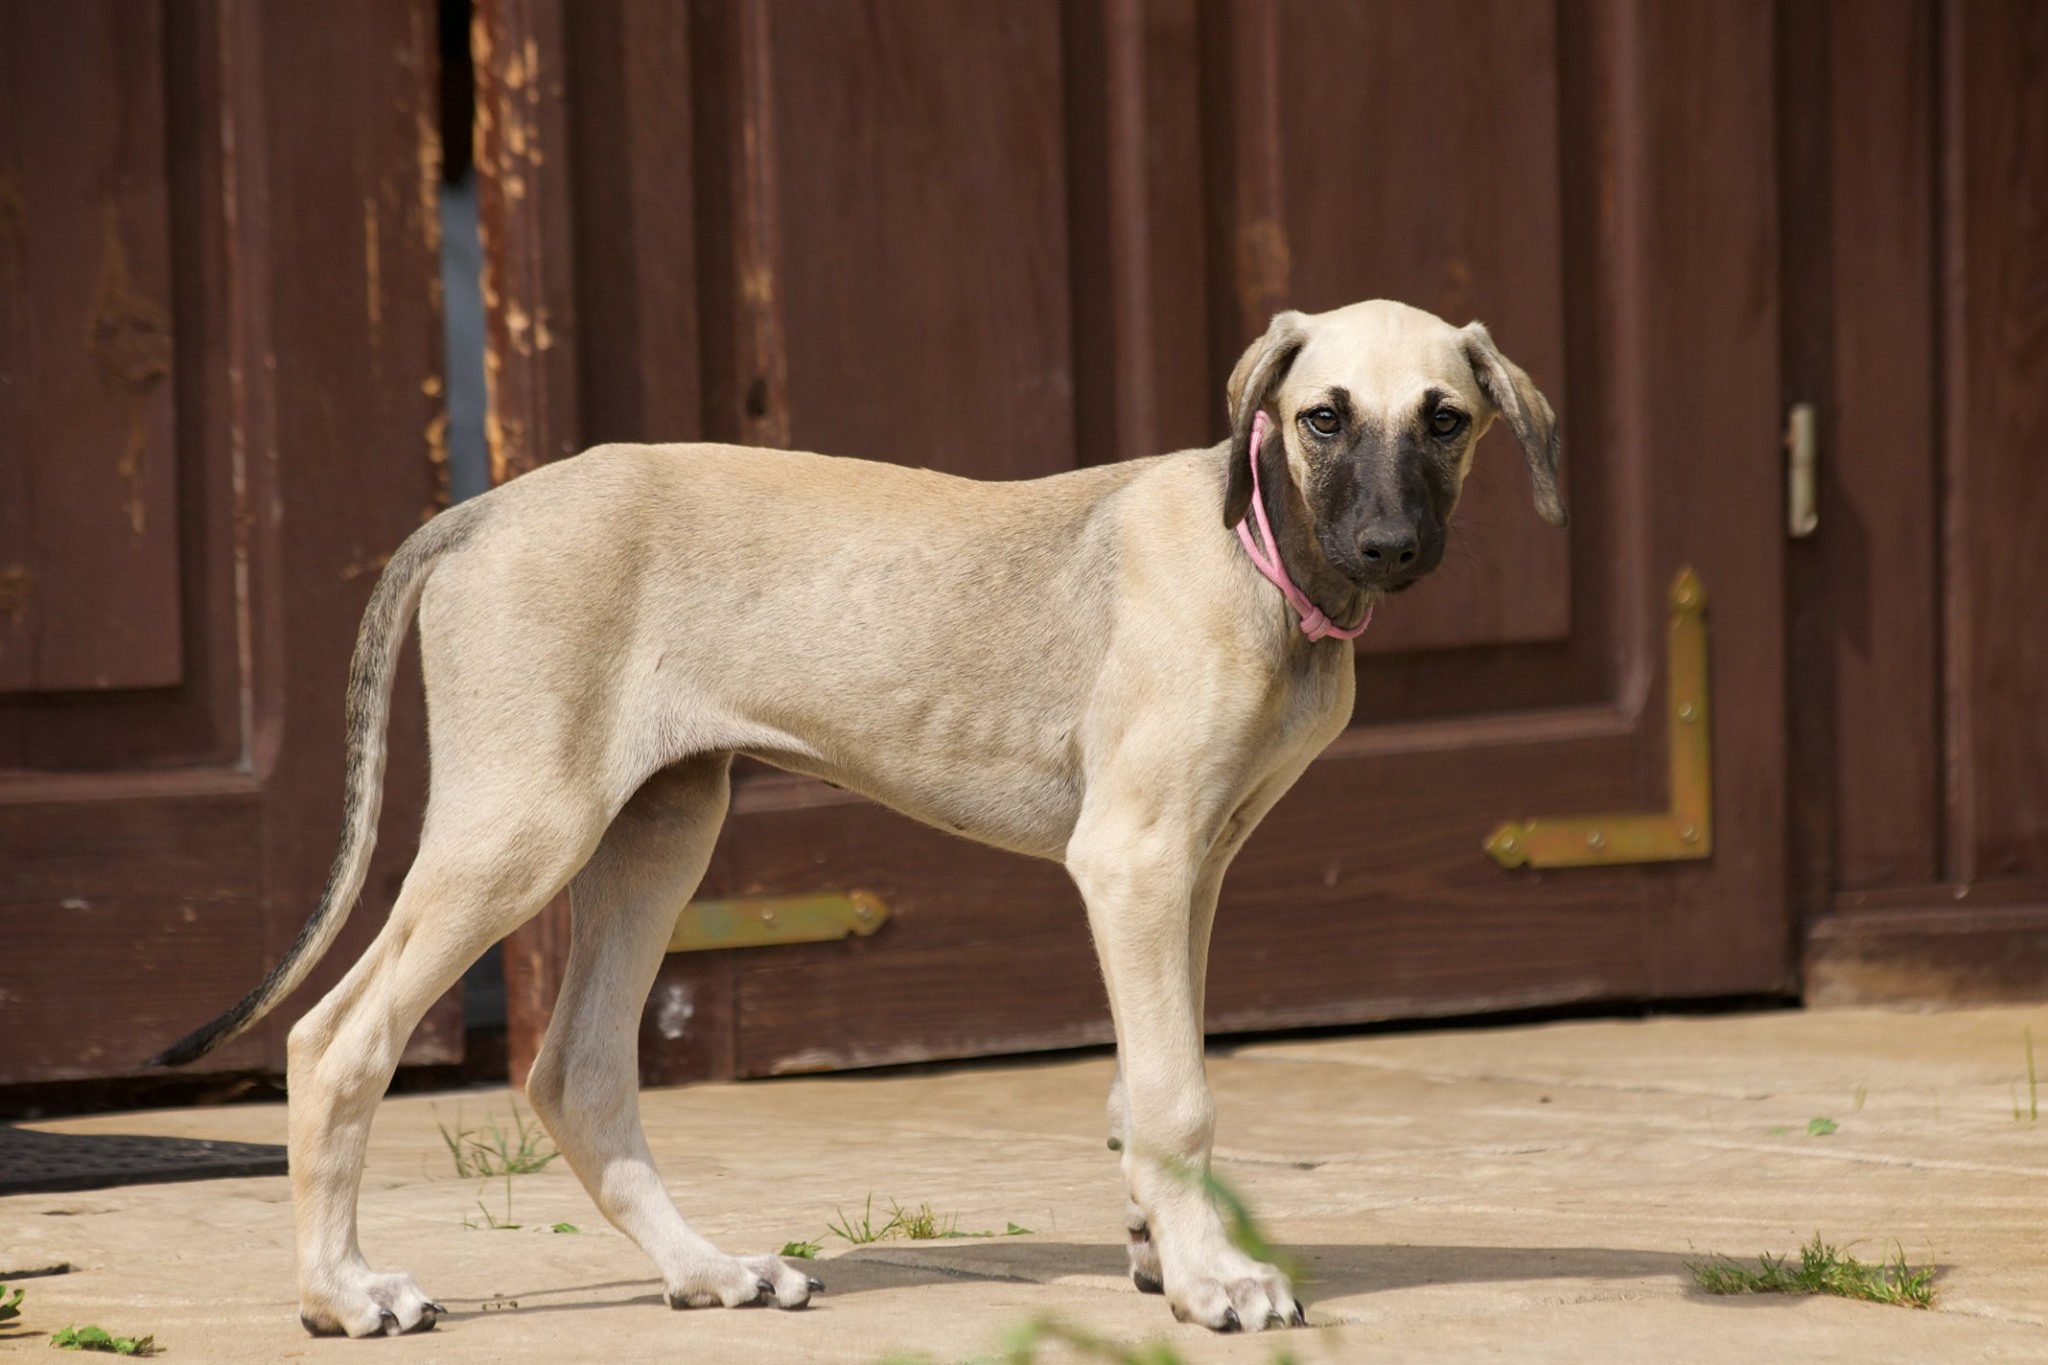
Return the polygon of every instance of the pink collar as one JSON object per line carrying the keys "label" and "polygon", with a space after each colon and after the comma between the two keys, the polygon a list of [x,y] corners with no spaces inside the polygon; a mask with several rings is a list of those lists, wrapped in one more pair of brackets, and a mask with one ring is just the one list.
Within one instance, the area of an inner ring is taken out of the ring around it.
{"label": "pink collar", "polygon": [[1293,582],[1283,562],[1264,507],[1259,478],[1259,451],[1270,424],[1266,413],[1262,410],[1255,414],[1249,445],[1249,456],[1253,489],[1251,504],[1263,540],[1271,549],[1270,553],[1261,550],[1250,530],[1251,517],[1241,518],[1236,528],[1238,536],[1252,562],[1278,588],[1300,619],[1301,630],[1312,642],[1331,637],[1349,640],[1361,635],[1371,623],[1373,611],[1370,603],[1364,617],[1355,627],[1347,629],[1336,626]]}

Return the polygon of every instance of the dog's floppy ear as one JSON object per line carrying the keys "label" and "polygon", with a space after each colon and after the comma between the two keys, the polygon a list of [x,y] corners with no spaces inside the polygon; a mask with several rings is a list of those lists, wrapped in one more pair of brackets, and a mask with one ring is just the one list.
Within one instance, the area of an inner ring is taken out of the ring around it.
{"label": "dog's floppy ear", "polygon": [[1232,430],[1231,454],[1224,507],[1224,525],[1233,529],[1249,511],[1253,491],[1249,467],[1249,446],[1254,417],[1287,371],[1307,338],[1303,314],[1286,310],[1274,316],[1266,332],[1245,351],[1231,373],[1227,386],[1227,401]]}
{"label": "dog's floppy ear", "polygon": [[1484,325],[1476,320],[1463,330],[1464,351],[1479,387],[1509,426],[1524,451],[1536,508],[1545,521],[1560,528],[1568,525],[1568,515],[1556,481],[1561,442],[1554,410],[1527,374],[1500,352]]}

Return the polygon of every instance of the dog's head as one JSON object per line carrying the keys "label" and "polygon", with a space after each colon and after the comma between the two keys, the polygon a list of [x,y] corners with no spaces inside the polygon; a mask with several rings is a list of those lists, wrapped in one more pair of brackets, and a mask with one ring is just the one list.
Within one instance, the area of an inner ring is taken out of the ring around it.
{"label": "dog's head", "polygon": [[1308,509],[1313,538],[1329,565],[1359,587],[1375,593],[1399,591],[1437,567],[1444,552],[1451,518],[1478,441],[1497,417],[1504,419],[1523,449],[1539,515],[1560,528],[1568,520],[1556,480],[1560,443],[1554,411],[1526,373],[1503,356],[1480,322],[1456,329],[1432,314],[1381,299],[1315,315],[1281,312],[1238,362],[1227,385],[1234,444],[1223,517],[1232,528],[1248,512],[1253,491],[1247,457],[1255,414],[1263,408],[1273,425],[1266,442],[1284,445],[1286,465]]}

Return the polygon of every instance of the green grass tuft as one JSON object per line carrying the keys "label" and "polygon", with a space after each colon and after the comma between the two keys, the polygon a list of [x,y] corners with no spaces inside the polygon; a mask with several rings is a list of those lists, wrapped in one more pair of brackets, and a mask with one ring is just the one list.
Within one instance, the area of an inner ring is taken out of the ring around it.
{"label": "green grass tuft", "polygon": [[139,1338],[114,1336],[96,1325],[88,1325],[84,1327],[68,1326],[50,1337],[51,1346],[62,1350],[102,1352],[128,1356],[147,1357],[161,1352],[150,1335]]}
{"label": "green grass tuft", "polygon": [[1758,1258],[1756,1269],[1717,1254],[1704,1261],[1686,1263],[1696,1283],[1706,1292],[1717,1295],[1758,1294],[1823,1294],[1883,1304],[1924,1309],[1933,1306],[1935,1266],[1911,1267],[1899,1248],[1889,1260],[1874,1265],[1861,1261],[1828,1244],[1816,1233],[1812,1241],[1800,1249],[1798,1265],[1789,1264],[1789,1258],[1765,1253]]}
{"label": "green grass tuft", "polygon": [[785,1243],[778,1254],[783,1257],[808,1260],[816,1258],[822,1249],[821,1242],[807,1241],[792,1241]]}
{"label": "green grass tuft", "polygon": [[20,1304],[25,1296],[25,1290],[19,1287],[13,1288],[10,1298],[8,1285],[0,1284],[0,1325],[20,1316]]}
{"label": "green grass tuft", "polygon": [[928,1202],[921,1203],[915,1210],[905,1209],[893,1200],[889,1226],[898,1234],[910,1240],[935,1240],[966,1235],[956,1232],[957,1215],[937,1215]]}
{"label": "green grass tuft", "polygon": [[[957,1228],[957,1215],[936,1213],[927,1200],[911,1210],[892,1198],[888,1217],[878,1225],[874,1220],[872,1192],[864,1203],[861,1219],[850,1219],[842,1209],[835,1206],[836,1221],[828,1221],[826,1234],[838,1237],[854,1245],[863,1245],[899,1238],[910,1240],[960,1239],[1031,1235],[1032,1230],[1008,1221],[1004,1231],[964,1231]],[[816,1254],[817,1243],[791,1242],[781,1254],[807,1258]],[[788,1249],[810,1247],[810,1252]]]}
{"label": "green grass tuft", "polygon": [[864,1245],[885,1240],[897,1231],[893,1220],[885,1221],[879,1228],[873,1223],[872,1210],[873,1197],[871,1192],[864,1205],[862,1218],[856,1222],[845,1215],[843,1209],[835,1206],[836,1222],[828,1221],[827,1232],[855,1245]]}
{"label": "green grass tuft", "polygon": [[486,1129],[464,1128],[459,1108],[454,1131],[436,1122],[453,1160],[458,1178],[486,1178],[538,1172],[560,1155],[540,1125],[521,1114],[516,1101],[511,1104],[513,1129],[506,1133],[494,1115],[486,1114]]}

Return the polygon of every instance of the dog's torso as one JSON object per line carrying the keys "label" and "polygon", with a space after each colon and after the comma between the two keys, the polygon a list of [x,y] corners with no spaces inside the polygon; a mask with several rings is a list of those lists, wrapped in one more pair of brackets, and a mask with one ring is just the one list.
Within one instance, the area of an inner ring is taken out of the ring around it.
{"label": "dog's torso", "polygon": [[[479,754],[516,744],[520,731],[572,736],[578,750],[548,768],[596,776],[619,803],[651,772],[697,753],[737,751],[859,791],[919,819],[1007,849],[1059,858],[1081,813],[1091,775],[1111,749],[1146,758],[1155,799],[1193,801],[1218,829],[1256,789],[1297,772],[1348,720],[1353,696],[1350,650],[1301,642],[1278,594],[1252,570],[1220,516],[1226,449],[1191,451],[1021,482],[987,483],[898,466],[792,452],[696,445],[601,447],[508,484],[473,506],[479,524],[433,577],[420,606],[429,697],[469,699],[431,715],[436,753]],[[554,708],[542,725],[522,709]]]}

